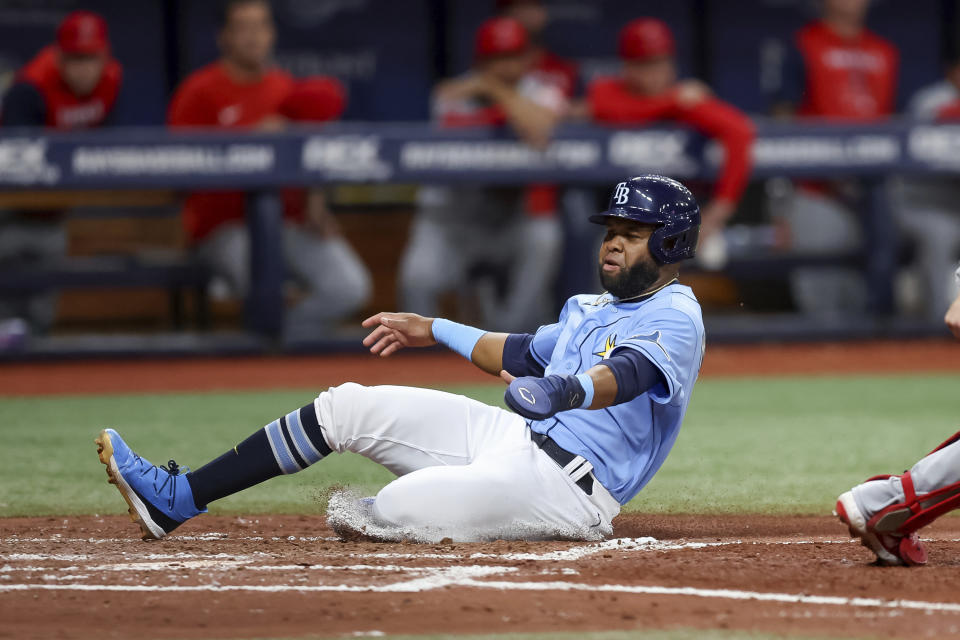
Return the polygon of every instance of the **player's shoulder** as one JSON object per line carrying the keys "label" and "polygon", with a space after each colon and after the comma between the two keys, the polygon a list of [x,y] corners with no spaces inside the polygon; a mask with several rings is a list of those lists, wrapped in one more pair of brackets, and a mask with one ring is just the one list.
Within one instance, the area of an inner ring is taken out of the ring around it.
{"label": "player's shoulder", "polygon": [[678,283],[674,283],[666,287],[650,298],[637,304],[632,314],[634,324],[638,326],[648,325],[655,322],[668,324],[673,327],[681,328],[688,332],[700,335],[704,333],[701,307],[695,295],[690,287]]}
{"label": "player's shoulder", "polygon": [[296,82],[293,76],[286,71],[278,67],[273,67],[267,71],[264,77],[264,82],[273,88],[285,90],[292,90]]}
{"label": "player's shoulder", "polygon": [[599,311],[612,314],[631,315],[641,321],[649,321],[652,316],[663,315],[682,315],[687,317],[697,326],[702,327],[702,314],[699,302],[690,287],[676,282],[665,287],[649,298],[638,302],[618,302],[609,293],[597,294],[579,294],[568,299],[561,314],[577,308],[587,311]]}
{"label": "player's shoulder", "polygon": [[679,311],[685,314],[698,319],[702,317],[701,307],[697,298],[693,291],[689,286],[678,283],[673,283],[655,294],[648,302],[651,303],[650,309],[669,309]]}
{"label": "player's shoulder", "polygon": [[804,49],[809,46],[815,45],[825,39],[828,34],[825,26],[820,21],[816,20],[808,23],[794,32],[794,43],[802,49]]}
{"label": "player's shoulder", "polygon": [[227,75],[221,63],[217,61],[199,68],[187,75],[178,88],[178,93],[182,94],[187,93],[194,93],[214,90],[227,79]]}
{"label": "player's shoulder", "polygon": [[55,48],[51,45],[43,48],[29,61],[21,68],[17,75],[17,81],[26,82],[36,86],[42,86],[50,82],[59,82],[59,73]]}
{"label": "player's shoulder", "polygon": [[578,294],[569,298],[565,303],[564,308],[574,307],[594,307],[602,305],[605,299],[609,299],[609,294]]}

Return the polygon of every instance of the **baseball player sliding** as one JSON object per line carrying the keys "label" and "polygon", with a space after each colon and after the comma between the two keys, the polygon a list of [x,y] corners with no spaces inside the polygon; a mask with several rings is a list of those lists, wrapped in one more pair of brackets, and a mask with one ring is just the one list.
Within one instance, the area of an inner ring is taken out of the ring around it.
{"label": "baseball player sliding", "polygon": [[[877,475],[838,496],[834,514],[848,527],[851,537],[860,538],[862,544],[876,553],[878,565],[925,565],[928,555],[916,532],[942,515],[960,507],[960,430],[901,475]],[[945,319],[946,324],[956,338],[960,339],[960,294],[948,309]],[[960,267],[955,276],[960,285]]]}
{"label": "baseball player sliding", "polygon": [[678,283],[678,263],[695,255],[700,222],[699,207],[690,192],[676,180],[646,174],[615,185],[607,210],[589,218],[608,229],[599,254],[599,273],[607,293],[576,295],[565,303],[557,323],[540,327],[534,334],[491,333],[438,318],[432,319],[408,313],[379,313],[362,323],[372,330],[363,342],[374,354],[389,356],[403,348],[442,344],[507,382],[505,400],[512,412],[459,396],[433,390],[394,386],[369,387],[348,383],[326,390],[314,402],[282,416],[197,471],[182,474],[174,461],[159,467],[136,455],[113,429],[104,429],[95,440],[108,475],[128,503],[131,518],[140,525],[144,539],[158,539],[205,510],[209,503],[279,475],[299,472],[334,452],[352,451],[370,458],[400,476],[364,503],[377,527],[412,532],[422,541],[555,538],[598,539],[612,534],[611,520],[649,481],[663,463],[678,434],[702,360],[705,337],[699,305],[691,289]]}

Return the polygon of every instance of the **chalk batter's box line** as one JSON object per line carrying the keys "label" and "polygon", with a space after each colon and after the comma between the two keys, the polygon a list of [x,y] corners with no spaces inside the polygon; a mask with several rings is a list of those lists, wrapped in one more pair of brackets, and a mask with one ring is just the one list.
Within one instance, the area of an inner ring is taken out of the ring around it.
{"label": "chalk batter's box line", "polygon": [[356,587],[344,585],[173,585],[163,586],[139,585],[74,585],[52,584],[37,585],[17,584],[0,585],[0,592],[41,590],[58,591],[125,592],[253,592],[268,593],[291,592],[334,592],[389,593],[420,592],[451,586],[486,589],[528,591],[583,591],[648,595],[675,596],[827,606],[913,610],[928,612],[960,613],[960,603],[930,602],[907,600],[886,600],[874,598],[831,596],[748,591],[731,589],[704,589],[692,587],[672,587],[641,585],[596,585],[562,582],[518,582],[500,581],[492,582],[470,579],[452,582],[438,581],[436,586],[413,586],[406,583],[380,587]]}
{"label": "chalk batter's box line", "polygon": [[[504,591],[581,591],[721,599],[826,606],[838,606],[953,613],[960,613],[960,603],[835,596],[750,591],[735,589],[705,589],[694,587],[670,587],[651,585],[595,585],[565,581],[535,582],[480,580],[518,571],[516,567],[494,566],[416,567],[400,565],[341,565],[336,569],[361,571],[372,570],[383,571],[396,570],[418,574],[416,578],[388,585],[356,586],[344,585],[166,585],[72,584],[0,584],[0,592],[26,591],[153,592],[315,592],[392,593],[429,591],[445,587],[492,589]],[[543,553],[469,554],[347,554],[351,557],[375,559],[421,559],[425,557],[447,559],[496,558],[503,560],[577,560],[607,550],[630,552],[645,551],[663,551],[752,544],[792,545],[849,542],[844,540],[811,540],[691,542],[663,542],[650,538],[620,539]],[[150,570],[197,562],[200,568],[234,568],[238,561],[255,560],[254,556],[223,554],[202,555],[178,553],[174,554],[142,554],[144,560],[170,559],[167,563],[149,562]],[[74,561],[91,557],[85,554],[1,554],[7,561],[42,560]],[[35,570],[58,571],[56,567],[8,566],[4,570],[15,572]],[[303,569],[302,565],[261,565],[261,570]],[[68,538],[30,540],[69,542]],[[131,566],[127,555],[125,569],[136,571],[136,565]],[[81,570],[81,567],[62,567],[66,570]],[[10,538],[3,542],[27,541]],[[82,569],[97,571],[96,565]],[[188,557],[199,558],[192,562]]]}

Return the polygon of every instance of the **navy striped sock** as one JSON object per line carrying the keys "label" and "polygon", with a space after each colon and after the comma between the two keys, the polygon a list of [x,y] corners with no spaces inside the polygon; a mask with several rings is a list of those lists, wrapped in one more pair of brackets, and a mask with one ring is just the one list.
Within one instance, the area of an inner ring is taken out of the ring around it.
{"label": "navy striped sock", "polygon": [[221,456],[187,475],[196,506],[201,510],[210,502],[241,491],[278,475],[294,473],[316,463],[331,452],[322,434],[314,405],[311,403],[272,422]]}

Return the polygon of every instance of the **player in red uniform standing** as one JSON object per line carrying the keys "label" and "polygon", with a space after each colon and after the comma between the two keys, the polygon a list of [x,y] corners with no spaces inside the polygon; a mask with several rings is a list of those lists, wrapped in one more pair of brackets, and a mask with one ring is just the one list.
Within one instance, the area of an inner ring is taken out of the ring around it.
{"label": "player in red uniform standing", "polygon": [[[262,0],[236,0],[226,3],[218,41],[223,57],[189,76],[177,91],[169,107],[168,121],[171,127],[214,127],[253,130],[278,130],[289,119],[320,121],[340,116],[344,103],[342,91],[334,80],[317,78],[299,82],[270,63],[276,34],[268,1]],[[286,223],[283,232],[284,257],[287,268],[307,290],[307,296],[289,312],[285,321],[285,336],[292,338],[311,338],[330,323],[361,308],[371,293],[370,274],[340,233],[321,192],[296,190],[284,193]],[[248,231],[244,221],[245,194],[241,192],[206,192],[190,194],[184,205],[183,218],[188,241],[197,248],[198,255],[242,297],[248,291],[250,263]]]}
{"label": "player in red uniform standing", "polygon": [[751,150],[755,135],[751,121],[734,107],[715,98],[709,88],[700,81],[691,79],[678,81],[673,34],[665,23],[654,18],[640,18],[629,23],[622,29],[619,38],[619,54],[624,63],[620,76],[598,78],[588,88],[588,106],[593,120],[600,123],[619,126],[648,124],[659,121],[671,120],[691,125],[705,135],[718,140],[725,152],[724,164],[716,181],[712,197],[702,211],[701,246],[717,236],[734,212],[748,181],[751,168]]}
{"label": "player in red uniform standing", "polygon": [[[57,29],[55,42],[45,47],[18,72],[12,85],[3,97],[0,124],[5,127],[45,127],[63,130],[97,127],[108,124],[121,85],[122,67],[110,54],[107,24],[99,15],[85,11],[76,11],[66,16]],[[3,212],[0,216],[0,262],[7,264],[37,263],[62,258],[66,251],[66,235],[60,212]],[[0,298],[0,350],[19,345],[30,332],[43,333],[52,325],[56,314],[57,293]]]}
{"label": "player in red uniform standing", "polygon": [[[785,60],[782,86],[773,109],[775,115],[854,122],[869,122],[889,117],[894,111],[898,69],[898,54],[894,46],[864,27],[870,0],[823,0],[821,18],[799,30]],[[862,246],[862,228],[852,204],[859,196],[857,183],[804,182],[797,185],[792,205],[787,213],[792,245],[795,250],[810,253],[838,253],[852,251]],[[825,267],[798,269],[791,275],[791,283],[796,304],[805,313],[817,315],[862,311],[866,306],[866,288],[860,273],[851,269]]]}
{"label": "player in red uniform standing", "polygon": [[[531,206],[530,188],[505,187],[423,186],[418,195],[418,211],[401,265],[400,286],[404,306],[427,316],[437,312],[441,294],[452,292],[463,293],[473,271],[480,267],[499,269],[506,274],[502,295],[479,296],[485,324],[503,330],[518,330],[539,324],[550,305],[550,283],[558,267],[562,242],[562,228],[551,206]],[[475,65],[468,73],[441,82],[434,91],[432,108],[435,120],[443,127],[509,127],[522,142],[539,149],[548,145],[554,128],[566,111],[567,99],[558,87],[529,72],[534,58],[527,32],[517,19],[500,17],[490,19],[481,25],[475,34]]]}

